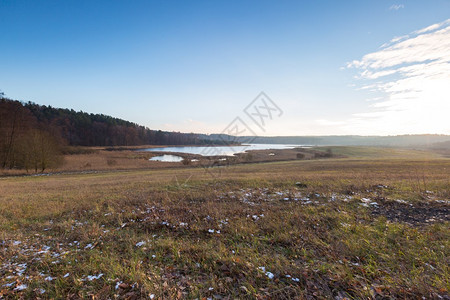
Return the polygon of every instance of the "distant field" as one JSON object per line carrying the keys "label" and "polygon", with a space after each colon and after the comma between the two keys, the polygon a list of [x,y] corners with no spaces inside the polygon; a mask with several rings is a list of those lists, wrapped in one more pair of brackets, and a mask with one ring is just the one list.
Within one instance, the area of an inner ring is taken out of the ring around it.
{"label": "distant field", "polygon": [[0,178],[0,298],[57,298],[132,299],[143,298],[232,299],[236,298],[287,299],[330,298],[339,299],[392,297],[405,299],[447,297],[450,289],[450,215],[450,160],[429,152],[362,147],[332,147],[332,152],[348,158],[337,158],[236,165],[205,170],[191,167],[164,169],[105,171],[101,173],[8,178]]}
{"label": "distant field", "polygon": [[[186,165],[179,163],[148,161],[153,156],[161,155],[157,152],[144,152],[134,151],[141,147],[117,147],[113,148],[97,147],[74,147],[69,154],[65,154],[62,159],[63,163],[59,167],[45,170],[45,173],[72,172],[106,171],[127,170],[180,168],[209,166],[213,164],[222,165],[258,162],[279,161],[287,161],[298,160],[297,154],[301,153],[305,156],[299,160],[309,160],[314,159],[314,152],[325,153],[331,150],[332,155],[350,159],[425,159],[450,158],[450,154],[445,151],[435,152],[422,150],[400,149],[393,148],[373,147],[332,146],[326,147],[315,147],[310,150],[307,149],[302,152],[296,149],[272,150],[260,150],[238,155],[235,157],[227,157],[228,161],[221,161],[216,158],[207,158],[197,155],[182,153],[175,154],[191,159],[195,158],[200,161],[190,163]],[[34,174],[32,170],[29,171],[17,169],[12,170],[4,169],[0,169],[0,176],[19,175]],[[148,148],[152,146],[144,146]]]}
{"label": "distant field", "polygon": [[350,158],[378,158],[385,159],[389,158],[414,159],[427,159],[442,158],[442,155],[438,153],[425,150],[418,150],[403,148],[370,147],[366,146],[331,146],[329,147],[316,147],[313,149],[322,150],[331,149],[334,154],[347,156]]}

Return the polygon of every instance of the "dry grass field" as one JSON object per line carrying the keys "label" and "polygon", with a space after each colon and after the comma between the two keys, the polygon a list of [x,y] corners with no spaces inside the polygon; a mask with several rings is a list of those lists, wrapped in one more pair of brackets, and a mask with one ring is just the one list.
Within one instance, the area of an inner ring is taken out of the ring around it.
{"label": "dry grass field", "polygon": [[[121,168],[120,160],[116,157],[117,164],[98,173],[0,178],[0,298],[25,299],[33,298],[50,299],[237,299],[420,299],[448,299],[450,286],[450,231],[449,227],[450,191],[450,159],[429,152],[359,147],[334,147],[332,151],[347,158],[240,164],[206,170],[193,166],[132,170],[128,167]],[[72,157],[81,165],[89,158]]]}
{"label": "dry grass field", "polygon": [[[298,160],[308,160],[315,159],[315,153],[326,153],[331,150],[335,157],[345,157],[349,159],[397,159],[402,159],[406,157],[410,159],[429,159],[449,157],[447,153],[433,152],[418,150],[372,147],[316,147],[308,149],[259,150],[254,150],[244,153],[237,154],[233,157],[226,156],[208,157],[204,157],[198,155],[183,153],[172,153],[190,160],[195,159],[196,161],[189,162],[188,167],[200,167],[216,165],[227,165],[232,164]],[[45,170],[45,173],[80,173],[125,170],[183,168],[187,166],[179,163],[152,161],[148,160],[152,157],[164,154],[163,152],[152,152],[138,151],[139,149],[156,147],[154,146],[136,146],[134,147],[117,147],[113,148],[97,147],[74,147],[69,154],[65,154],[61,160],[62,164],[58,167]],[[10,176],[33,175],[35,170],[4,169],[0,169],[0,176]],[[304,156],[300,159],[298,155]],[[227,159],[224,161],[219,159]]]}

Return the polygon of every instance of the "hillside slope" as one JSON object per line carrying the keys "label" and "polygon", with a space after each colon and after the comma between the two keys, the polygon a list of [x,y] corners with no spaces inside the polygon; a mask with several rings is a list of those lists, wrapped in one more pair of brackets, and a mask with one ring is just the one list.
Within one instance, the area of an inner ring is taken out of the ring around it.
{"label": "hillside slope", "polygon": [[54,108],[50,106],[40,105],[31,102],[25,103],[4,98],[0,98],[0,140],[4,143],[10,143],[11,135],[15,135],[33,128],[49,132],[56,137],[64,141],[69,145],[76,146],[130,146],[151,144],[162,145],[211,144],[215,141],[206,141],[196,134],[190,133],[169,132],[158,130],[152,130],[146,127],[124,120],[101,114],[95,114],[69,109]]}

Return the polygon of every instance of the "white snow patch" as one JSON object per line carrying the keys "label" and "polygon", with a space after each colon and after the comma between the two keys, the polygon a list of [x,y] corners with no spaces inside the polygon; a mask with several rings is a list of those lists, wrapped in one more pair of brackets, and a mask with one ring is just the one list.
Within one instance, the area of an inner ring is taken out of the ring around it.
{"label": "white snow patch", "polygon": [[13,289],[16,291],[21,291],[27,289],[28,286],[26,284],[22,284],[20,285],[19,285],[15,288]]}
{"label": "white snow patch", "polygon": [[115,286],[115,290],[117,290],[119,287],[121,283],[122,285],[122,281],[118,281]]}
{"label": "white snow patch", "polygon": [[146,244],[146,242],[145,241],[141,241],[137,243],[136,242],[136,247],[140,247]]}
{"label": "white snow patch", "polygon": [[101,273],[97,275],[89,275],[87,276],[87,280],[92,281],[92,280],[96,280],[100,278],[105,274]]}
{"label": "white snow patch", "polygon": [[258,269],[265,273],[265,274],[269,279],[273,279],[274,278],[274,274],[268,271],[266,271],[265,267],[259,267]]}

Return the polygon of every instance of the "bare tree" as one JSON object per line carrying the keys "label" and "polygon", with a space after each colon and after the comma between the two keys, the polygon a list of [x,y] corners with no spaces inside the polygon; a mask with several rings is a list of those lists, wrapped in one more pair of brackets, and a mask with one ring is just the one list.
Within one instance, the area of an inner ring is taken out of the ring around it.
{"label": "bare tree", "polygon": [[59,145],[56,139],[51,136],[48,132],[36,129],[32,129],[25,134],[21,136],[18,146],[19,166],[25,168],[27,171],[33,168],[35,172],[42,172],[49,168],[57,166],[63,162],[60,153]]}
{"label": "bare tree", "polygon": [[0,165],[3,169],[7,167],[12,168],[15,160],[15,146],[19,136],[25,129],[29,127],[30,119],[29,113],[23,107],[19,101],[9,101],[5,98],[1,98],[0,101]]}

